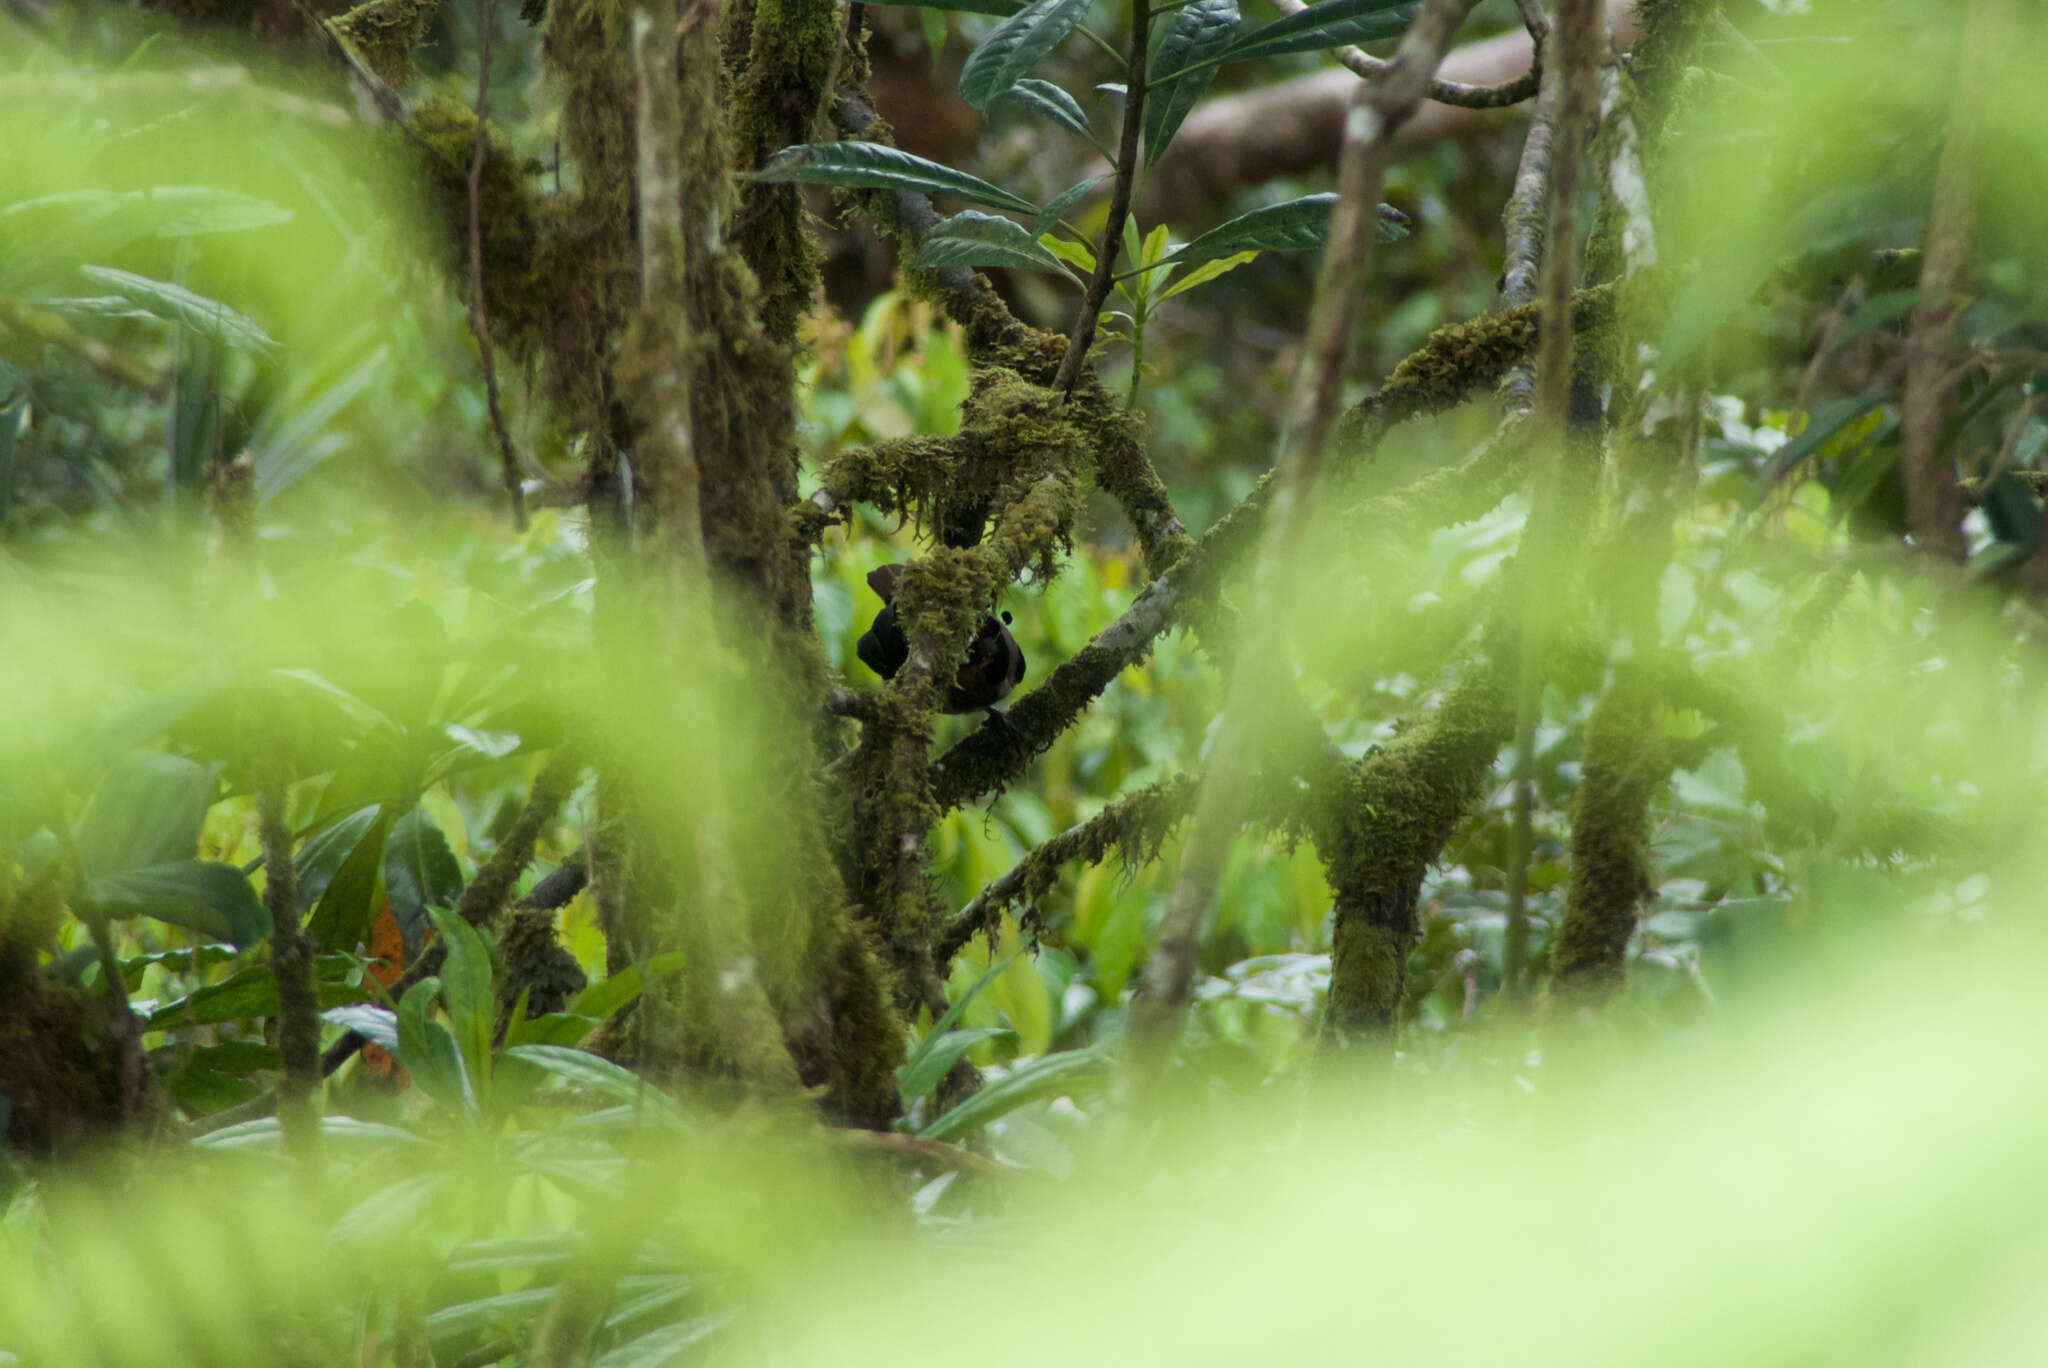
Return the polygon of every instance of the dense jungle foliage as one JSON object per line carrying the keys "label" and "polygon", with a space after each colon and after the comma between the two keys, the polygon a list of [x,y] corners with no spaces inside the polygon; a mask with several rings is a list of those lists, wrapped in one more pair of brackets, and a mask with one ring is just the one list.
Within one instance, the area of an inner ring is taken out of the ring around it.
{"label": "dense jungle foliage", "polygon": [[2038,906],[2048,774],[2048,119],[2042,14],[2022,0],[902,0],[143,0],[0,0],[0,1363],[390,1365],[1355,1360],[2039,1363],[2044,1027]]}

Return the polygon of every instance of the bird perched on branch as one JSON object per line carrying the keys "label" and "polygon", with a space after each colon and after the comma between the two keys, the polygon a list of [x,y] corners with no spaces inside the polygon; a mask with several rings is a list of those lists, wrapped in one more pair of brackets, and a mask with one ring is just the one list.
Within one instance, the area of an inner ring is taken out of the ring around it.
{"label": "bird perched on branch", "polygon": [[[988,709],[994,716],[994,706],[1013,690],[1025,672],[1025,654],[1005,624],[1012,620],[1006,611],[999,620],[994,616],[983,617],[967,647],[941,703],[942,713],[959,714]],[[882,565],[867,575],[867,582],[885,605],[870,628],[855,644],[858,658],[884,680],[892,679],[909,658],[909,644],[897,617],[894,601],[895,586],[905,567],[900,564]]]}

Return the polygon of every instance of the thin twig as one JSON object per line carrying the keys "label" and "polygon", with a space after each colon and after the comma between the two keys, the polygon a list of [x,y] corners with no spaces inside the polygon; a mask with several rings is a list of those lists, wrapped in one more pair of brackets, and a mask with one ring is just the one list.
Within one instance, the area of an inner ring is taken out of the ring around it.
{"label": "thin twig", "polygon": [[503,481],[517,531],[525,533],[528,523],[514,449],[502,414],[491,332],[487,313],[481,234],[481,183],[488,150],[488,99],[490,76],[491,34],[497,0],[480,0],[477,17],[479,70],[475,108],[475,130],[473,154],[467,178],[470,285],[469,325],[478,343],[486,387],[487,410],[500,452]]}
{"label": "thin twig", "polygon": [[1071,392],[1094,339],[1096,325],[1114,282],[1116,264],[1139,170],[1141,133],[1145,101],[1151,13],[1148,0],[1134,0],[1132,33],[1115,181],[1095,270],[1051,388],[1064,395]]}
{"label": "thin twig", "polygon": [[[1540,54],[1540,44],[1532,50],[1532,63],[1529,71],[1499,85],[1483,86],[1431,77],[1426,98],[1441,104],[1470,109],[1499,108],[1521,103],[1537,93],[1540,70],[1537,58]],[[1389,61],[1371,56],[1355,45],[1333,50],[1340,63],[1364,80],[1376,77],[1390,65]],[[1305,0],[1273,0],[1283,16],[1292,16],[1309,8]]]}

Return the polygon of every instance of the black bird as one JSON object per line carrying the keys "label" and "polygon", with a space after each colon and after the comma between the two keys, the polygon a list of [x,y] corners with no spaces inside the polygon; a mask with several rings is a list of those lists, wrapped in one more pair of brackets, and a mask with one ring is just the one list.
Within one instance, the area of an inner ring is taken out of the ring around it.
{"label": "black bird", "polygon": [[[1004,611],[999,622],[995,616],[984,616],[968,646],[941,703],[942,713],[961,714],[986,709],[994,715],[994,706],[1012,691],[1025,673],[1025,654],[1006,626],[1011,616]],[[859,659],[884,680],[892,679],[909,658],[909,645],[893,604],[895,585],[905,567],[899,563],[879,567],[865,577],[885,606],[855,647]]]}

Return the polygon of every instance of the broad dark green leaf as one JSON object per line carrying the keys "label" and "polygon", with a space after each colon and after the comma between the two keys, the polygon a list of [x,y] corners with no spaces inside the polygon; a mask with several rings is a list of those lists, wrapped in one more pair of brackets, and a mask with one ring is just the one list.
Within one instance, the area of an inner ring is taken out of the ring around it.
{"label": "broad dark green leaf", "polygon": [[1237,0],[1195,0],[1173,14],[1170,27],[1153,52],[1149,63],[1147,101],[1143,112],[1146,165],[1156,162],[1185,118],[1213,81],[1221,54],[1230,47],[1240,20]]}
{"label": "broad dark green leaf", "polygon": [[303,915],[316,905],[346,860],[381,813],[381,805],[370,805],[358,809],[321,828],[303,842],[295,859],[299,909]]}
{"label": "broad dark green leaf", "polygon": [[192,859],[197,853],[200,828],[215,788],[215,770],[182,757],[155,751],[137,751],[122,758],[101,785],[90,808],[74,833],[74,846],[87,877],[109,875],[127,870]]}
{"label": "broad dark green leaf", "polygon": [[1036,0],[996,27],[969,56],[962,70],[959,88],[964,99],[978,110],[1007,93],[1085,17],[1091,0]]}
{"label": "broad dark green leaf", "polygon": [[1076,1050],[1046,1055],[1020,1066],[938,1117],[918,1133],[928,1138],[944,1140],[969,1132],[1024,1104],[1045,1096],[1096,1086],[1107,1076],[1107,1058],[1096,1050]]}
{"label": "broad dark green leaf", "polygon": [[[1165,258],[1163,262],[1188,266],[1246,251],[1299,251],[1320,249],[1327,240],[1330,218],[1338,196],[1324,192],[1254,210],[1230,220],[1201,235]],[[1387,205],[1380,205],[1376,240],[1386,242],[1405,236],[1406,217]]]}
{"label": "broad dark green leaf", "polygon": [[1749,502],[1754,508],[1774,485],[1823,444],[1852,423],[1884,402],[1887,395],[1881,391],[1869,391],[1858,395],[1839,397],[1824,401],[1811,411],[1801,431],[1773,452]]}
{"label": "broad dark green leaf", "polygon": [[202,296],[173,283],[109,267],[85,265],[78,268],[81,273],[144,312],[197,334],[243,350],[272,350],[278,345],[257,323],[219,301]]}
{"label": "broad dark green leaf", "polygon": [[396,1016],[390,1009],[367,1003],[361,1003],[332,1008],[320,1013],[323,1020],[342,1026],[394,1054],[400,1049]]}
{"label": "broad dark green leaf", "polygon": [[[348,952],[370,939],[378,877],[392,823],[390,807],[382,805],[360,811],[336,826],[360,826],[360,834],[324,888],[306,928],[318,951]],[[366,827],[356,822],[365,811],[371,815]]]}
{"label": "broad dark green leaf", "polygon": [[412,987],[401,1000],[397,1014],[400,1059],[425,1092],[438,1103],[473,1116],[478,1110],[476,1095],[455,1039],[443,1025],[431,1019],[432,1004],[442,988],[438,979],[430,976]]}
{"label": "broad dark green leaf", "polygon": [[917,264],[935,270],[950,267],[1000,267],[1030,269],[1053,272],[1079,283],[1079,279],[1024,226],[1004,217],[967,210],[939,222],[918,249]]}
{"label": "broad dark green leaf", "polygon": [[113,918],[144,916],[187,928],[221,941],[248,948],[264,939],[271,930],[269,917],[241,869],[221,863],[185,859],[93,876],[87,879],[85,901],[100,915]]}
{"label": "broad dark green leaf", "polygon": [[1881,293],[1866,299],[1843,323],[1830,343],[1830,352],[1838,351],[1863,334],[1907,313],[1918,299],[1920,290],[1915,288]]}
{"label": "broad dark green leaf", "polygon": [[491,1050],[497,1005],[492,983],[492,964],[489,948],[480,933],[454,912],[432,907],[427,911],[439,933],[446,955],[442,976],[443,998],[452,1029],[474,1087],[488,1106]]}
{"label": "broad dark green leaf", "polygon": [[1023,213],[1036,212],[1032,203],[981,179],[888,146],[856,141],[794,145],[775,153],[751,179],[907,191],[946,196],[963,201]]}
{"label": "broad dark green leaf", "polygon": [[444,835],[423,809],[416,807],[393,823],[383,851],[383,869],[387,894],[395,919],[409,932],[424,925],[425,910],[432,906],[452,907],[463,886],[460,869]]}
{"label": "broad dark green leaf", "polygon": [[1060,126],[1085,137],[1092,137],[1092,130],[1084,112],[1072,95],[1054,83],[1036,78],[1023,78],[1001,96],[1001,100],[1018,104],[1043,116]]}
{"label": "broad dark green leaf", "polygon": [[1222,59],[1231,62],[1372,42],[1401,34],[1412,20],[1417,6],[1394,0],[1323,0],[1296,14],[1287,16],[1242,35],[1227,50]]}
{"label": "broad dark green leaf", "polygon": [[[246,967],[215,984],[203,986],[188,995],[157,1006],[147,1015],[145,1026],[153,1031],[183,1024],[209,1024],[275,1015],[277,1011],[276,981],[268,964],[258,963]],[[346,981],[355,966],[346,956],[320,956],[316,991],[323,1009],[363,1001],[365,990]]]}

